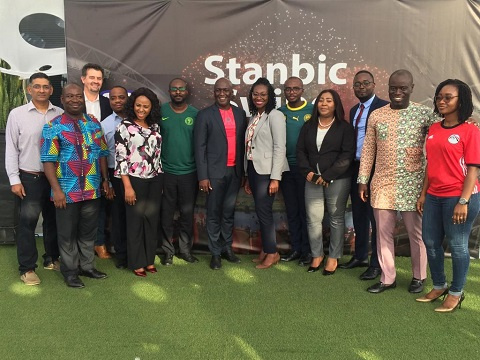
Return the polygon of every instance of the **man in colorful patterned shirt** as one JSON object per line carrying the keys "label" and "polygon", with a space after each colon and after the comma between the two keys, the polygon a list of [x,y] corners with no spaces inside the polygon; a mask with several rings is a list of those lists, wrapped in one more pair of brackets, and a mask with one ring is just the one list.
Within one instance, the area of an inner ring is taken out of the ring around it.
{"label": "man in colorful patterned shirt", "polygon": [[175,249],[172,242],[174,230],[174,216],[178,203],[179,216],[178,220],[179,228],[179,236],[178,240],[179,250],[178,257],[190,263],[194,263],[199,260],[192,255],[194,208],[197,195],[198,184],[194,154],[194,144],[193,135],[194,123],[198,110],[187,103],[188,91],[187,84],[183,79],[175,78],[169,83],[169,92],[171,101],[162,105],[161,109],[162,119],[159,125],[162,136],[162,148],[161,157],[164,173],[163,196],[162,200],[161,219],[162,248],[165,254],[161,264],[172,265]]}
{"label": "man in colorful patterned shirt", "polygon": [[44,165],[45,174],[52,188],[52,199],[56,208],[56,214],[58,239],[61,261],[60,269],[68,287],[83,288],[84,284],[77,275],[98,279],[106,278],[106,274],[96,270],[94,266],[94,243],[97,231],[101,189],[106,193],[109,189],[107,163],[108,150],[101,126],[98,120],[83,113],[85,102],[82,89],[78,84],[67,84],[63,89],[61,99],[64,109],[64,114],[53,119],[46,124],[43,129],[41,144],[41,160]]}
{"label": "man in colorful patterned shirt", "polygon": [[428,127],[437,120],[430,108],[410,101],[410,96],[414,87],[412,74],[406,70],[397,70],[389,78],[389,92],[390,104],[374,111],[370,116],[361,157],[358,180],[360,198],[366,202],[369,195],[367,186],[373,165],[375,169],[371,184],[371,201],[377,226],[377,245],[378,259],[382,270],[381,281],[366,289],[372,293],[379,293],[396,287],[396,277],[394,251],[394,232],[398,210],[401,214],[409,236],[413,276],[408,290],[413,293],[421,292],[426,275],[427,262],[425,245],[422,240],[422,219],[416,211],[416,202],[422,190],[424,174],[424,163],[423,146]]}

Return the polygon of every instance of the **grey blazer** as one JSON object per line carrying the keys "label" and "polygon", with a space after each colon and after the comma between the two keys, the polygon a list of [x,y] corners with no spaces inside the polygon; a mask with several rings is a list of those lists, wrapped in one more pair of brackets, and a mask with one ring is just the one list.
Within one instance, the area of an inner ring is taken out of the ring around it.
{"label": "grey blazer", "polygon": [[[256,127],[252,140],[252,150],[253,164],[256,172],[262,175],[270,175],[270,179],[281,180],[283,171],[290,171],[286,157],[286,119],[283,113],[274,108],[269,114],[263,113]],[[244,167],[246,172],[247,164],[247,158],[245,153]],[[249,120],[249,125],[253,122],[253,116]],[[247,139],[248,129],[245,135],[245,140]]]}

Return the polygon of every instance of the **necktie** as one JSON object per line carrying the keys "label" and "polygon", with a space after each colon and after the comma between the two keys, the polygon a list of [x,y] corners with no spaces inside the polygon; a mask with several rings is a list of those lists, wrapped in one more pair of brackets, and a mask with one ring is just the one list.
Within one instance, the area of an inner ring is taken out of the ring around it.
{"label": "necktie", "polygon": [[360,111],[355,121],[355,136],[356,142],[358,139],[358,126],[363,113],[363,111],[365,107],[362,103],[360,106]]}

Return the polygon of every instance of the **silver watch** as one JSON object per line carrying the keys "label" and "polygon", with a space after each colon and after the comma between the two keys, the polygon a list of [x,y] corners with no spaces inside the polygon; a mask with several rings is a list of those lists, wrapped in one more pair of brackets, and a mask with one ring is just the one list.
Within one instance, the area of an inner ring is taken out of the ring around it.
{"label": "silver watch", "polygon": [[468,200],[465,198],[460,198],[458,202],[458,203],[462,205],[466,205],[469,204],[469,200]]}

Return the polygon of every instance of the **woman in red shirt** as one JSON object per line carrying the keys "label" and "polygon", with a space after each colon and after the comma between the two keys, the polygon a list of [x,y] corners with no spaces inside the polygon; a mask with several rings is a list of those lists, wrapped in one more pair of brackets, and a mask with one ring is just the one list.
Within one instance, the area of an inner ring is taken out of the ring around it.
{"label": "woman in red shirt", "polygon": [[[445,302],[434,311],[441,312],[450,312],[460,307],[465,297],[463,292],[469,265],[468,241],[472,225],[479,211],[480,204],[478,176],[478,167],[480,167],[480,130],[471,120],[467,122],[473,111],[472,95],[469,86],[460,80],[447,79],[437,87],[434,98],[435,104],[434,112],[443,117],[442,121],[432,125],[429,130],[426,142],[427,165],[425,179],[422,193],[417,202],[417,209],[423,216],[422,235],[427,251],[427,255],[433,283],[433,290],[416,300],[420,302],[432,302],[443,296]],[[453,276],[450,288],[448,287],[444,270],[444,250],[442,246],[445,237],[452,255]]]}

